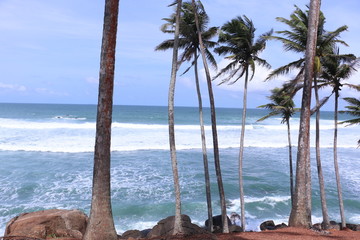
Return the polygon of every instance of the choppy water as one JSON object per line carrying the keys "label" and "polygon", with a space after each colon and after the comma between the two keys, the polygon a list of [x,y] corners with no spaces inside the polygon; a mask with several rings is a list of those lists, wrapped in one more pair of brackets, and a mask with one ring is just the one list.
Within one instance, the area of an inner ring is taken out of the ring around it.
{"label": "choppy water", "polygon": [[[93,153],[95,130],[96,106],[90,105],[3,104],[0,105],[0,236],[4,229],[7,221],[20,213],[52,208],[79,209],[89,213],[91,196]],[[115,106],[113,117],[112,142],[112,199],[113,213],[117,230],[121,232],[131,229],[143,229],[152,227],[158,220],[174,214],[173,182],[168,148],[167,107]],[[287,222],[290,209],[287,139],[286,125],[280,124],[281,118],[273,118],[259,123],[255,121],[266,114],[266,110],[250,109],[248,113],[245,144],[244,169],[246,212],[248,229],[257,230],[260,223],[265,220],[273,219],[277,222]],[[203,225],[207,216],[201,146],[199,132],[197,108],[176,108],[176,136],[183,206],[183,213],[188,214],[194,222]],[[226,196],[229,202],[228,213],[239,212],[239,196],[237,170],[237,163],[241,115],[241,109],[217,109],[217,117],[221,163]],[[360,223],[360,167],[359,156],[360,150],[355,147],[360,134],[359,127],[348,127],[340,126],[338,145],[340,167],[347,220],[354,223]],[[323,112],[321,122],[321,149],[330,218],[340,221],[333,167],[332,143],[333,135],[333,112]],[[206,121],[207,138],[211,173],[214,214],[220,214],[219,202],[212,156],[210,122]],[[321,214],[314,156],[313,161],[313,222],[321,221]],[[293,145],[297,145],[298,115],[291,120]],[[206,108],[206,119],[210,118]],[[296,158],[296,147],[294,147],[294,158]]]}

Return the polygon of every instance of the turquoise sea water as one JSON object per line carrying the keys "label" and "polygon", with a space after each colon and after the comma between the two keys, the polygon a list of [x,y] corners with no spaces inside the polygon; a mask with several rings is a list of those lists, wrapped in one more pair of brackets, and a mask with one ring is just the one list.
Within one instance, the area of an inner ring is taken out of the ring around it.
{"label": "turquoise sea water", "polygon": [[[80,209],[88,214],[90,208],[96,111],[96,105],[0,104],[0,237],[4,231],[6,223],[13,217],[21,213],[51,208]],[[167,107],[129,106],[115,106],[113,116],[112,143],[112,201],[114,220],[119,233],[132,229],[144,229],[152,227],[161,219],[174,214],[174,203],[173,184],[168,144]],[[247,118],[244,159],[244,174],[247,229],[257,230],[260,223],[265,220],[272,219],[277,223],[287,222],[290,208],[287,137],[286,126],[280,123],[281,118],[272,118],[260,123],[255,121],[266,114],[266,110],[250,109]],[[182,107],[176,109],[176,137],[183,206],[183,212],[191,217],[194,222],[203,225],[207,217],[201,146],[198,122],[197,108]],[[239,195],[237,162],[241,119],[241,109],[217,109],[217,117],[221,164],[226,197],[229,203],[228,213],[239,212]],[[348,127],[340,126],[338,143],[339,159],[347,221],[360,224],[360,149],[356,148],[360,131],[358,127]],[[321,120],[321,151],[326,185],[329,213],[332,220],[340,221],[333,165],[332,145],[333,133],[333,112],[323,112]],[[206,126],[211,175],[214,215],[220,214],[219,202],[212,154],[209,110],[205,109]],[[321,213],[314,151],[312,147],[313,201],[313,222],[320,222]],[[291,121],[292,132],[293,154],[295,159],[299,119],[296,115]],[[312,146],[314,145],[314,122],[312,122]],[[346,119],[347,115],[339,118]]]}

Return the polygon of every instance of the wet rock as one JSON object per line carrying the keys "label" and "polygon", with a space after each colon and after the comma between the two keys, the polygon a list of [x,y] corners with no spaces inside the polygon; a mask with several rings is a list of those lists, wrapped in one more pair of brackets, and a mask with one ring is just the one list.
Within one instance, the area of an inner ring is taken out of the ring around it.
{"label": "wet rock", "polygon": [[82,212],[78,210],[64,210],[53,209],[49,210],[46,210],[28,213],[24,213],[10,220],[7,225],[5,231],[5,237],[12,236],[25,236],[44,239],[48,236],[60,237],[75,238],[81,239],[85,232],[87,225],[88,221],[88,217]]}

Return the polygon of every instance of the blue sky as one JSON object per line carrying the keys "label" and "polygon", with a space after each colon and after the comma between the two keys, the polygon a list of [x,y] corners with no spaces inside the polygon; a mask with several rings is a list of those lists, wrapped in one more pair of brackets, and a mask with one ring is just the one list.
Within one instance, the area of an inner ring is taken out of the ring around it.
{"label": "blue sky", "polygon": [[[104,6],[104,1],[72,0],[0,0],[0,102],[35,103],[56,103],[97,104],[99,62]],[[147,0],[127,1],[121,0],[120,4],[116,61],[114,103],[125,105],[166,105],[170,74],[172,51],[154,52],[155,46],[164,40],[173,37],[160,32],[160,26],[164,23],[161,18],[168,17],[174,9],[166,6],[173,1],[157,0]],[[271,29],[284,30],[285,26],[275,20],[276,16],[288,18],[294,8],[295,4],[304,9],[309,0],[296,0],[292,1],[280,0],[254,0],[250,1],[228,0],[202,0],[210,19],[210,26],[220,26],[235,17],[244,14],[252,19],[259,35]],[[358,42],[360,38],[360,0],[329,0],[322,3],[322,10],[326,17],[326,30],[333,30],[343,25],[348,25],[350,30],[341,36],[351,47],[341,47],[342,53],[352,53],[360,57],[360,47]],[[248,107],[253,108],[268,102],[269,90],[287,80],[290,76],[284,77],[264,83],[268,70],[257,68],[254,80],[249,83]],[[233,86],[214,86],[216,107],[242,107],[243,79]],[[197,106],[197,101],[192,70],[177,79],[176,106]],[[275,68],[302,57],[294,53],[284,52],[280,43],[271,40],[261,56]],[[204,74],[201,74],[204,104],[208,105],[208,100]],[[356,92],[343,89],[343,96],[359,96]],[[360,83],[360,74],[356,73],[349,81],[353,83]],[[219,67],[224,66],[225,62],[222,57],[217,57]],[[332,104],[327,104],[326,108],[332,111]],[[295,99],[299,106],[300,95]]]}

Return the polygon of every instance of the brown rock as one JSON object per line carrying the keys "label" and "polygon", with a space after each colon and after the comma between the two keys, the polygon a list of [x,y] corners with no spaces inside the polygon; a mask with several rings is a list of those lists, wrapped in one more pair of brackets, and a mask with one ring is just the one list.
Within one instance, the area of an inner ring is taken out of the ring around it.
{"label": "brown rock", "polygon": [[[158,222],[158,224],[148,233],[147,238],[151,238],[155,237],[166,236],[172,235],[174,229],[174,225],[175,217],[171,216]],[[186,215],[182,215],[181,218],[182,218],[182,222],[183,230],[184,230],[183,235],[205,234],[209,233],[207,231],[194,224],[191,223],[191,221],[190,217]]]}
{"label": "brown rock", "polygon": [[137,230],[129,230],[125,232],[124,232],[121,237],[121,239],[127,239],[129,240],[130,238],[134,239],[138,239],[146,237],[146,236],[143,235],[141,231]]}
{"label": "brown rock", "polygon": [[53,209],[49,210],[45,210],[36,212],[29,213],[25,213],[11,219],[8,223],[5,230],[5,237],[14,236],[25,236],[44,239],[48,236],[64,237],[71,238],[79,238],[81,239],[86,229],[88,218],[84,213],[78,210],[64,210]]}

